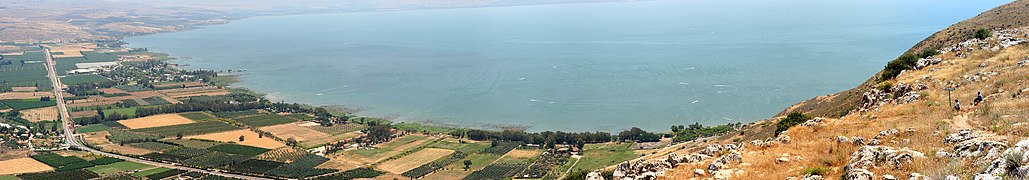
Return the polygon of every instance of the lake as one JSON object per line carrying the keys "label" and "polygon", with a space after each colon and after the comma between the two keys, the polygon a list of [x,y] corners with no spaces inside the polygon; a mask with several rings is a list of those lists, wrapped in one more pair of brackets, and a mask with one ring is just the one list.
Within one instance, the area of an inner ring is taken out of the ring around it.
{"label": "lake", "polygon": [[189,31],[124,38],[133,47],[141,47],[183,58],[179,62],[189,64],[189,68],[246,70],[237,85],[266,93],[274,100],[322,105],[331,104],[366,107],[359,115],[391,118],[399,121],[424,122],[480,128],[527,127],[529,131],[557,130],[570,131],[616,131],[635,126],[650,130],[667,131],[670,125],[699,123],[707,125],[754,121],[767,118],[800,101],[852,88],[877,72],[889,61],[935,31],[1009,1],[999,0],[973,1],[945,0],[854,0],[832,1],[810,0],[734,0],[724,1],[662,0],[656,1],[572,4],[477,8],[255,17]]}

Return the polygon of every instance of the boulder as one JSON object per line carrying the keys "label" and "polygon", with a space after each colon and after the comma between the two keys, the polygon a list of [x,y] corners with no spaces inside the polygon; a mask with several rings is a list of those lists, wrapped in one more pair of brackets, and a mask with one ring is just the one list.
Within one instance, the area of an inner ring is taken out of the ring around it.
{"label": "boulder", "polygon": [[845,177],[846,180],[873,180],[874,178],[874,173],[864,169],[856,168],[858,169],[849,169]]}
{"label": "boulder", "polygon": [[775,142],[778,142],[783,144],[787,144],[791,141],[791,137],[790,136],[785,134],[782,134],[777,137],[776,136]]}
{"label": "boulder", "polygon": [[790,161],[790,159],[785,157],[779,157],[781,158],[776,158],[777,163],[786,163]]}
{"label": "boulder", "polygon": [[837,136],[834,140],[839,143],[849,143],[849,138],[844,136]]}
{"label": "boulder", "polygon": [[802,179],[803,180],[824,180],[823,176],[820,175],[809,174],[805,175]]}
{"label": "boulder", "polygon": [[892,129],[890,129],[884,130],[879,132],[873,139],[877,139],[884,138],[895,135],[896,134],[900,131],[899,130],[890,128]]}
{"label": "boulder", "polygon": [[1006,143],[984,140],[968,140],[959,143],[954,146],[954,151],[952,155],[954,157],[963,157],[967,158],[976,157],[982,157],[990,159],[993,159],[999,156],[1006,147]]}
{"label": "boulder", "polygon": [[949,175],[945,177],[944,180],[962,180],[957,176],[953,175]]}
{"label": "boulder", "polygon": [[601,175],[600,173],[596,172],[592,172],[588,173],[585,179],[586,180],[605,180]]}
{"label": "boulder", "polygon": [[916,151],[905,149],[897,150],[891,147],[881,146],[863,146],[853,153],[847,166],[845,167],[848,169],[868,169],[884,165],[891,166],[895,168],[900,168],[903,166],[912,162],[914,158],[924,158],[924,154]]}
{"label": "boulder", "polygon": [[964,141],[973,139],[979,136],[978,133],[977,133],[970,129],[962,129],[955,133],[950,134],[944,138],[944,143],[947,144],[952,144],[962,142]]}
{"label": "boulder", "polygon": [[701,169],[694,169],[694,176],[697,177],[701,177],[706,175],[706,174],[705,170]]}
{"label": "boulder", "polygon": [[852,137],[851,140],[852,144],[857,145],[864,145],[866,144],[866,140],[862,137],[854,136],[856,137]]}
{"label": "boulder", "polygon": [[931,179],[919,173],[911,173],[909,176],[909,180],[928,180]]}
{"label": "boulder", "polygon": [[1004,175],[1011,177],[1016,177],[1024,179],[1029,178],[1029,152],[1029,140],[1022,140],[1012,147],[1004,151],[1000,157],[993,160],[984,172],[976,175],[976,179],[988,179],[999,176]]}
{"label": "boulder", "polygon": [[882,178],[882,180],[898,180],[897,178],[892,175],[886,174],[888,175],[883,175]]}

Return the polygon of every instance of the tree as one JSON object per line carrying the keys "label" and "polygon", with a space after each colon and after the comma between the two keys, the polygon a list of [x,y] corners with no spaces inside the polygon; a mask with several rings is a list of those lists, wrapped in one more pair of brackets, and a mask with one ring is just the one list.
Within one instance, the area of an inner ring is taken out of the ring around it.
{"label": "tree", "polygon": [[[181,140],[183,137],[183,133],[181,132],[177,132],[176,137],[176,139]],[[242,141],[241,139],[240,141]]]}
{"label": "tree", "polygon": [[465,166],[464,165],[464,170],[468,171],[467,170],[471,167],[469,166],[472,165],[472,161],[470,160],[464,160],[464,162],[463,162]]}
{"label": "tree", "polygon": [[807,115],[799,112],[791,112],[791,113],[786,116],[788,117],[785,117],[779,120],[776,124],[775,132],[775,136],[778,136],[780,133],[785,131],[792,127],[803,123],[808,121],[809,120],[814,118],[812,117]]}
{"label": "tree", "polygon": [[285,143],[286,143],[287,146],[293,146],[297,145],[298,142],[292,137],[291,137],[287,139]]}
{"label": "tree", "polygon": [[240,140],[241,142],[245,140],[243,139],[245,138],[242,134],[239,138],[239,142]]}

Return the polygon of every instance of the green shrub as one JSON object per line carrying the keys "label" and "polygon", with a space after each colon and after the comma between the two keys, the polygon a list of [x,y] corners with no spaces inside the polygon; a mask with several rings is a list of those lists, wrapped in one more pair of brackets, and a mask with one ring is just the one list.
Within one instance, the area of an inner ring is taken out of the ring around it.
{"label": "green shrub", "polygon": [[977,39],[985,39],[991,37],[992,35],[991,31],[986,29],[981,28],[979,29],[978,29],[974,32],[973,37]]}
{"label": "green shrub", "polygon": [[828,168],[822,167],[812,167],[810,168],[806,168],[803,170],[803,174],[806,175],[810,174],[813,175],[820,175],[824,176],[825,175],[830,171]]}
{"label": "green shrub", "polygon": [[813,117],[804,114],[799,112],[793,112],[789,114],[788,113],[787,117],[780,119],[781,120],[776,123],[775,135],[778,136],[781,132],[785,131],[794,126],[798,125],[807,121],[813,118]]}
{"label": "green shrub", "polygon": [[912,69],[920,58],[924,58],[940,54],[935,50],[927,49],[920,53],[916,54],[905,54],[890,62],[886,65],[879,79],[880,81],[884,81],[898,76],[901,72],[905,70]]}
{"label": "green shrub", "polygon": [[876,89],[878,89],[882,91],[886,91],[892,88],[892,83],[888,81],[884,81],[876,85]]}

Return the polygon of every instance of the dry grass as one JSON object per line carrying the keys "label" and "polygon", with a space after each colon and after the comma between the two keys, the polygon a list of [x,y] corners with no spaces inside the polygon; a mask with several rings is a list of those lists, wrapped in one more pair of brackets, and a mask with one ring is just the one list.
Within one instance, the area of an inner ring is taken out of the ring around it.
{"label": "dry grass", "polygon": [[275,136],[284,139],[293,138],[301,142],[323,138],[331,136],[328,134],[313,130],[300,126],[296,123],[286,123],[288,124],[283,124],[271,126],[261,127],[260,130],[265,131],[271,133]]}
{"label": "dry grass", "polygon": [[0,100],[5,99],[33,99],[42,97],[47,96],[51,96],[54,94],[47,92],[7,92],[3,93],[0,93]]}
{"label": "dry grass", "polygon": [[51,121],[56,120],[58,113],[56,106],[50,107],[38,108],[21,111],[20,117],[30,121],[30,122]]}
{"label": "dry grass", "polygon": [[[258,138],[259,135],[255,132],[250,130],[234,130],[236,131],[231,131],[207,134],[187,137],[187,139],[203,139],[224,142],[231,142],[243,145],[258,147],[269,149],[273,149],[285,146],[285,144],[281,142],[275,140],[269,137]],[[240,136],[244,136],[244,141],[239,141]]]}
{"label": "dry grass", "polygon": [[507,153],[505,157],[518,158],[532,158],[537,156],[543,152],[539,150],[538,150],[516,149],[513,150]]}
{"label": "dry grass", "polygon": [[15,159],[0,161],[0,175],[6,175],[27,173],[51,171],[55,169],[43,163],[27,157]]}
{"label": "dry grass", "polygon": [[177,114],[163,114],[161,115],[157,115],[118,121],[117,122],[124,125],[130,129],[136,129],[154,127],[167,126],[172,125],[187,124],[195,122]]}
{"label": "dry grass", "polygon": [[378,168],[394,174],[402,174],[402,173],[420,166],[424,164],[435,160],[448,155],[454,152],[454,150],[433,148],[427,148],[394,160],[388,161],[377,166]]}
{"label": "dry grass", "polygon": [[123,146],[116,144],[107,144],[103,145],[99,145],[96,147],[100,147],[103,151],[119,153],[119,154],[136,155],[143,155],[151,153],[156,151],[154,151],[130,146]]}

